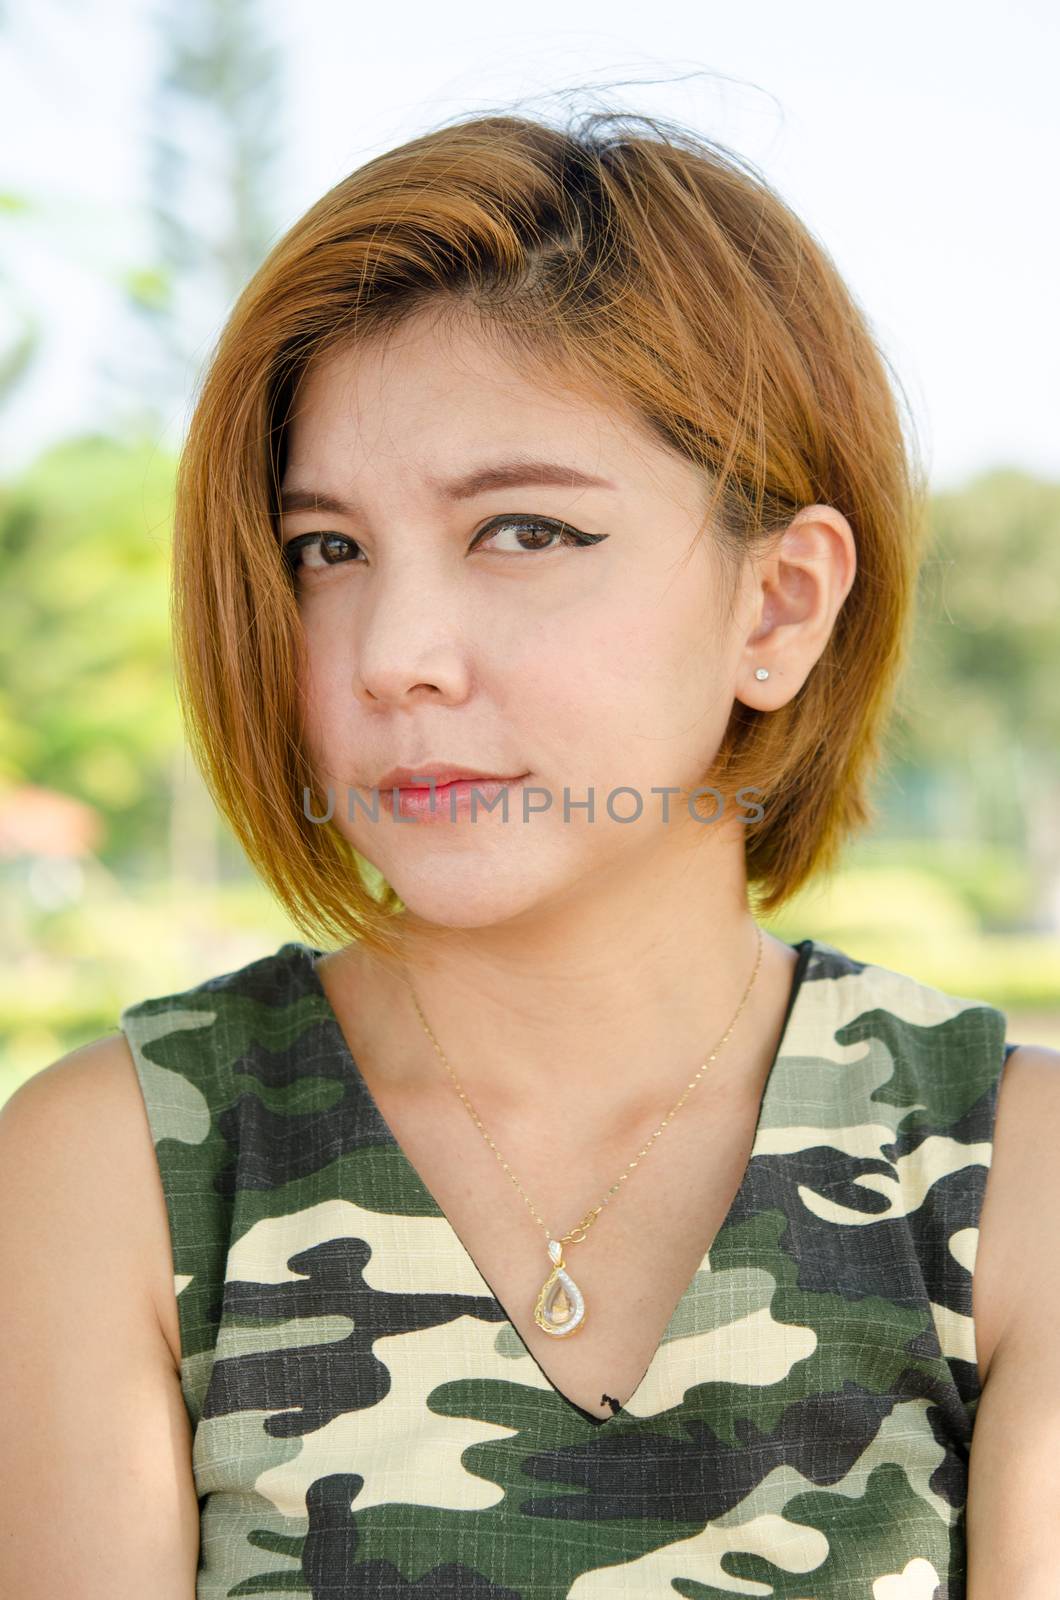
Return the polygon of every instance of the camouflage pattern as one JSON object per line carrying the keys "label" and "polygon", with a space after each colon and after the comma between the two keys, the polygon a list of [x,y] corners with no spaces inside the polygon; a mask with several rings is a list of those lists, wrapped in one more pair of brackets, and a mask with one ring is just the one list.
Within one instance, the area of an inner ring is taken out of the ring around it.
{"label": "camouflage pattern", "polygon": [[1001,1073],[1009,1052],[1003,1013],[805,939],[746,1174],[723,1226],[685,1292],[636,1393],[611,1417],[599,1420],[559,1393],[538,1365],[388,1127],[357,1069],[313,963],[323,953],[300,942],[180,993],[145,1000],[121,1012],[150,1119],[168,1210],[202,1538],[196,1600],[228,1596],[398,1597],[553,1600],[770,1595],[786,1600],[956,1600],[965,1593],[964,1511],[970,1436],[978,1395],[971,1281]]}

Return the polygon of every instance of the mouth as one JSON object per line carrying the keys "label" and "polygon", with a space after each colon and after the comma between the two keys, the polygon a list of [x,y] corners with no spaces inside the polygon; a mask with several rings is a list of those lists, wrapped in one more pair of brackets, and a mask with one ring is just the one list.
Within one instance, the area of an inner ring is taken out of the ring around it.
{"label": "mouth", "polygon": [[494,806],[507,816],[505,802],[497,803],[504,793],[518,790],[530,774],[526,773],[518,776],[502,778],[460,778],[431,785],[407,785],[379,791],[387,810],[396,815],[421,819],[425,821],[450,820],[471,812],[473,796],[475,800],[475,817],[480,813],[489,815]]}
{"label": "mouth", "polygon": [[433,786],[433,791],[440,794],[443,790],[463,784],[469,786],[477,784],[501,785],[517,783],[528,775],[523,774],[507,777],[491,775],[461,776],[444,780],[436,780],[432,783],[403,783],[380,789],[381,794],[430,792]]}

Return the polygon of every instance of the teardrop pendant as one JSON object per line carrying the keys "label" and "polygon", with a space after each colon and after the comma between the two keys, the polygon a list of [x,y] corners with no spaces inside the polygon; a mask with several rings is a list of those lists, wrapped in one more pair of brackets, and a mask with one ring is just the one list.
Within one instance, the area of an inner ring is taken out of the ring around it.
{"label": "teardrop pendant", "polygon": [[548,1245],[549,1253],[555,1265],[541,1289],[534,1308],[534,1321],[546,1332],[554,1336],[564,1336],[577,1330],[585,1320],[585,1305],[581,1291],[565,1269],[561,1241],[549,1239]]}

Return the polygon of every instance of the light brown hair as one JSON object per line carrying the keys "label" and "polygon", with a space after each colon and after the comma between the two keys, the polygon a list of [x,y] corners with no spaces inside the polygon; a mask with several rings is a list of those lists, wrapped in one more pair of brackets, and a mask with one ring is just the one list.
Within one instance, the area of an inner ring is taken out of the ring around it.
{"label": "light brown hair", "polygon": [[475,313],[506,349],[634,411],[655,437],[702,471],[710,532],[729,570],[781,533],[801,507],[826,502],[847,516],[857,545],[857,573],[824,652],[791,702],[767,715],[735,702],[717,761],[702,778],[729,794],[752,785],[765,816],[745,829],[747,879],[757,915],[769,915],[814,875],[834,867],[844,838],[874,819],[869,789],[909,642],[926,504],[925,478],[898,409],[901,388],[828,253],[752,165],[723,146],[656,118],[596,110],[562,128],[506,112],[472,117],[435,129],[367,162],[333,187],[283,236],[242,292],[213,353],[183,448],[176,487],[172,607],[178,690],[190,744],[208,787],[252,863],[296,923],[322,944],[360,939],[378,949],[393,949],[397,894],[333,826],[309,821],[302,798],[315,784],[301,740],[298,691],[303,644],[297,598],[280,549],[277,504],[290,406],[312,358],[388,333],[427,304]]}

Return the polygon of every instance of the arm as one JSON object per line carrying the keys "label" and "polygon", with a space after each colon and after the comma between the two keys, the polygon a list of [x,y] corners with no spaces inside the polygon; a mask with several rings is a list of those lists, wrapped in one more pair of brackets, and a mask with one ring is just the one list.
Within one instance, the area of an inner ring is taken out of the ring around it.
{"label": "arm", "polygon": [[997,1332],[973,1427],[967,1509],[968,1600],[994,1600],[1001,1595],[1018,1595],[1020,1600],[1060,1600],[1060,1051],[1024,1045],[1012,1054],[1005,1068],[998,1103],[993,1155],[981,1220],[982,1260],[977,1259],[973,1292],[991,1328]]}
{"label": "arm", "polygon": [[199,1543],[199,1509],[192,1468],[191,1429],[180,1386],[179,1365],[164,1328],[167,1309],[159,1294],[172,1265],[164,1198],[146,1115],[126,1040],[118,1034],[74,1051],[23,1084],[0,1110],[0,1385],[4,1414],[4,1447],[0,1454],[0,1593],[26,1600],[144,1600],[194,1600]]}

